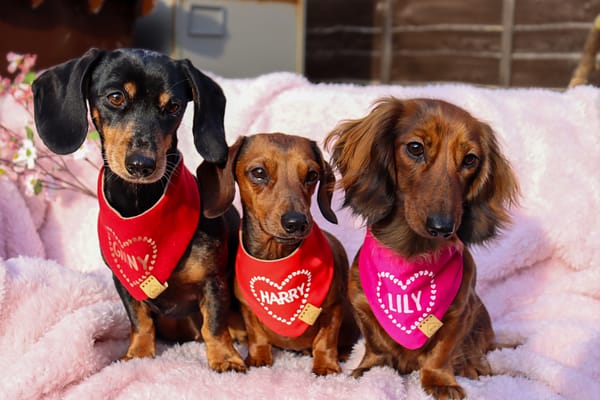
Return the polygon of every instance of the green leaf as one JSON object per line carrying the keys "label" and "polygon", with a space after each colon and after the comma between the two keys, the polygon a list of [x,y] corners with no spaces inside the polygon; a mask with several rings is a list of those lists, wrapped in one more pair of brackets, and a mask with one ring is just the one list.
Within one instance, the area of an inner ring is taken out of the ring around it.
{"label": "green leaf", "polygon": [[87,138],[91,140],[96,140],[100,139],[100,135],[98,131],[94,130],[89,132]]}
{"label": "green leaf", "polygon": [[0,169],[0,176],[5,175],[7,173],[5,169],[1,168]]}
{"label": "green leaf", "polygon": [[42,182],[39,180],[35,180],[35,182],[33,186],[34,192],[34,193],[36,196],[40,194],[43,188]]}
{"label": "green leaf", "polygon": [[32,129],[28,126],[25,127],[25,128],[27,136],[28,139],[33,141],[34,135],[34,133]]}
{"label": "green leaf", "polygon": [[31,71],[27,73],[23,79],[23,83],[30,85],[32,84],[36,77],[36,72],[32,71]]}

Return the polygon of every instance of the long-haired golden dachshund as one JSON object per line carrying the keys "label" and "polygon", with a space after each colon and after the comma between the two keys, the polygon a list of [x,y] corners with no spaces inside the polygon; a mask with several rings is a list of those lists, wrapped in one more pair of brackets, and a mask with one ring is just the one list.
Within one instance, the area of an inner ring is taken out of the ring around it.
{"label": "long-haired golden dachshund", "polygon": [[357,320],[366,341],[365,355],[353,374],[357,378],[374,366],[389,366],[404,374],[419,369],[423,389],[438,399],[459,399],[465,397],[465,390],[456,382],[455,375],[474,378],[491,373],[485,354],[496,345],[489,313],[475,291],[476,266],[467,246],[484,242],[494,237],[502,226],[509,222],[508,207],[516,201],[518,190],[517,182],[509,164],[501,153],[492,129],[461,108],[440,100],[383,98],[366,117],[342,122],[327,136],[326,143],[332,150],[332,162],[342,175],[340,185],[345,193],[345,205],[365,220],[367,228],[364,242],[354,260],[350,274],[349,294]]}
{"label": "long-haired golden dachshund", "polygon": [[[247,362],[250,366],[267,366],[272,364],[272,346],[313,354],[313,374],[324,375],[340,372],[339,359],[347,356],[360,333],[353,316],[347,293],[349,265],[344,248],[336,238],[318,227],[311,213],[311,198],[317,191],[317,202],[324,217],[333,224],[338,221],[330,206],[335,179],[332,171],[315,142],[303,137],[278,133],[241,137],[231,146],[227,166],[222,171],[207,163],[202,176],[210,175],[209,169],[219,175],[218,188],[230,188],[229,197],[233,197],[235,180],[239,187],[243,213],[241,225],[241,238],[236,260],[235,293],[240,302],[248,336],[249,352]],[[231,198],[224,198],[225,205]]]}

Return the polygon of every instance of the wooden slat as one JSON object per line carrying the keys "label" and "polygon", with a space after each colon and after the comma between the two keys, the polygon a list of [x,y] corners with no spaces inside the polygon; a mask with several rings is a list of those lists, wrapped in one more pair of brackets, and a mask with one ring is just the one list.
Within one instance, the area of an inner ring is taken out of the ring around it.
{"label": "wooden slat", "polygon": [[396,0],[394,15],[394,26],[403,26],[410,25],[415,26],[437,24],[470,24],[474,23],[483,24],[493,24],[497,25],[501,24],[501,18],[502,2],[498,0],[491,1],[473,0]]}
{"label": "wooden slat", "polygon": [[361,54],[340,52],[336,53],[331,52],[327,53],[322,52],[317,54],[311,53],[307,53],[305,65],[306,76],[312,81],[353,81],[370,82],[373,80],[372,75],[372,64],[374,59],[379,59],[378,55],[367,52]]}
{"label": "wooden slat", "polygon": [[518,87],[531,87],[529,86],[556,88],[563,88],[567,87],[572,72],[577,65],[577,60],[554,60],[550,62],[547,60],[536,60],[529,59],[525,60],[513,60],[512,67],[512,78],[511,85]]}
{"label": "wooden slat", "polygon": [[376,0],[306,0],[306,22],[308,28],[336,26],[337,24],[369,27],[374,26],[374,3]]}
{"label": "wooden slat", "polygon": [[516,31],[513,35],[513,51],[516,52],[580,52],[585,42],[587,33],[591,25],[590,23],[585,30],[575,29],[548,30],[532,31]]}
{"label": "wooden slat", "polygon": [[503,0],[502,17],[502,22],[503,28],[501,36],[501,57],[499,65],[499,84],[506,87],[510,85],[511,79],[511,61],[513,38],[514,20],[515,0]]}
{"label": "wooden slat", "polygon": [[489,84],[497,81],[498,71],[498,59],[472,57],[438,56],[420,56],[416,57],[404,55],[399,57],[395,57],[392,69],[393,82],[438,82],[442,81],[465,82],[477,84]]}
{"label": "wooden slat", "polygon": [[500,52],[500,31],[475,31],[467,33],[458,31],[436,31],[430,32],[424,31],[422,32],[407,32],[394,34],[393,42],[395,50],[433,50],[448,50],[461,51],[484,52]]}
{"label": "wooden slat", "polygon": [[595,16],[600,12],[600,0],[542,0],[517,0],[515,10],[515,24],[541,24],[554,23],[577,22],[591,22]]}

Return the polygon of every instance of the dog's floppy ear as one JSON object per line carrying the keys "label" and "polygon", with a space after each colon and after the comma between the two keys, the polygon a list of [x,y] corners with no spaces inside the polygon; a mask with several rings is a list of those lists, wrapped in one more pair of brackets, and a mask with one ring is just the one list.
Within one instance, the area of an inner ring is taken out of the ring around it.
{"label": "dog's floppy ear", "polygon": [[517,180],[509,163],[502,154],[492,129],[486,123],[481,123],[482,146],[484,155],[480,169],[467,194],[465,207],[461,225],[458,230],[458,236],[464,243],[481,243],[495,236],[498,230],[510,222],[508,208],[517,202],[519,191]]}
{"label": "dog's floppy ear", "polygon": [[210,162],[204,161],[198,166],[196,173],[201,196],[202,211],[205,217],[210,218],[215,218],[225,213],[233,202],[235,195],[235,173],[234,169],[238,154],[245,141],[245,137],[241,136],[236,141],[229,149],[228,156],[225,167],[220,167],[214,163]]}
{"label": "dog's floppy ear", "polygon": [[193,131],[194,143],[197,150],[204,160],[222,165],[227,161],[228,149],[225,138],[224,123],[224,118],[226,99],[220,86],[210,78],[194,67],[188,59],[180,61],[180,66],[188,79],[191,89],[194,106]]}
{"label": "dog's floppy ear", "polygon": [[399,100],[391,99],[385,99],[380,101],[372,111],[364,118],[344,121],[340,124],[327,136],[325,143],[328,148],[332,147],[332,162],[341,174],[340,185],[345,193],[344,206],[349,206],[355,214],[362,216],[369,225],[379,221],[390,213],[396,200],[395,186],[395,149],[396,125],[402,114],[402,104]]}
{"label": "dog's floppy ear", "polygon": [[70,154],[79,148],[85,140],[88,129],[87,108],[88,84],[88,77],[92,66],[104,52],[96,49],[90,49],[80,58],[71,60],[48,69],[33,82],[32,87],[34,98],[34,118],[39,136],[50,150],[58,154]]}
{"label": "dog's floppy ear", "polygon": [[333,193],[335,186],[336,179],[330,164],[324,160],[322,153],[316,142],[310,141],[317,161],[321,166],[321,174],[319,180],[319,185],[317,193],[317,202],[322,215],[330,222],[336,224],[338,223],[337,217],[331,207]]}

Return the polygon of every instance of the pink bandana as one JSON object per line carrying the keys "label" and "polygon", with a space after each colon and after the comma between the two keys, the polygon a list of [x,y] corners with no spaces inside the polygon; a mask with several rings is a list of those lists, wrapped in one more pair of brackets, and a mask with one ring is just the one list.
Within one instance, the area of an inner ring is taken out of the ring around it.
{"label": "pink bandana", "polygon": [[243,247],[241,237],[236,260],[236,282],[250,308],[265,325],[277,334],[288,337],[297,337],[304,333],[309,326],[314,324],[321,311],[320,307],[327,295],[333,278],[333,256],[327,239],[315,223],[310,234],[294,252],[285,258],[274,260],[260,260],[249,255]]}
{"label": "pink bandana", "polygon": [[409,349],[417,349],[423,346],[426,342],[442,325],[441,321],[448,308],[456,296],[461,285],[463,270],[462,244],[448,246],[429,259],[422,258],[411,262],[378,243],[368,229],[359,256],[359,271],[362,287],[373,312],[381,326],[399,344]]}
{"label": "pink bandana", "polygon": [[127,218],[123,217],[109,205],[104,195],[103,180],[104,169],[100,171],[98,182],[99,215],[98,222],[98,232],[101,251],[107,263],[115,275],[134,298],[140,301],[156,297],[166,289],[168,279],[187,248],[196,230],[200,215],[200,196],[195,178],[185,166],[181,158],[169,181],[168,186],[164,194],[152,208],[137,216]]}

